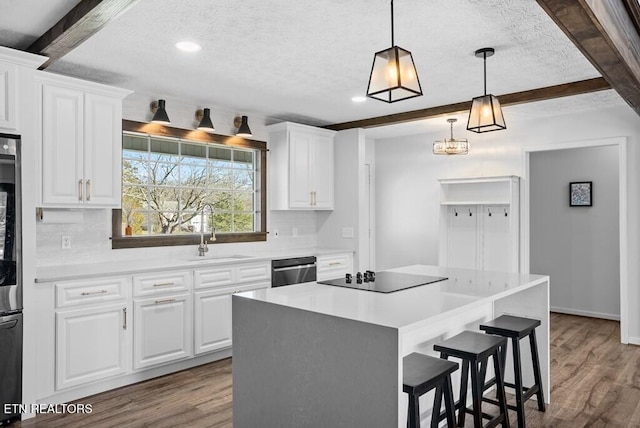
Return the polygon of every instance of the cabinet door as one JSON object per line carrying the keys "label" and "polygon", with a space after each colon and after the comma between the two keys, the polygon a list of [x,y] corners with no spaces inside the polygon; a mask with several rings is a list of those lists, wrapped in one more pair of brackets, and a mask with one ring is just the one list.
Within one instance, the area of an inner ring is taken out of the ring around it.
{"label": "cabinet door", "polygon": [[129,361],[131,337],[127,317],[131,309],[126,303],[121,303],[76,310],[60,311],[56,313],[56,389],[66,388],[90,382],[125,373],[129,371]]}
{"label": "cabinet door", "polygon": [[319,281],[337,278],[343,278],[348,273],[352,273],[352,254],[348,253],[343,254],[337,254],[321,256],[317,256],[317,278]]}
{"label": "cabinet door", "polygon": [[43,205],[83,206],[84,196],[83,161],[83,116],[84,106],[83,93],[77,90],[49,85],[43,85],[43,94],[42,165],[42,199]]}
{"label": "cabinet door", "polygon": [[87,205],[117,208],[121,206],[121,168],[122,146],[122,101],[117,98],[87,93],[85,97],[84,138],[84,196]]}
{"label": "cabinet door", "polygon": [[225,348],[231,346],[231,295],[234,289],[225,288],[205,291],[195,293],[194,302],[194,318],[195,342],[194,344],[195,354],[199,354]]}
{"label": "cabinet door", "polygon": [[291,130],[289,134],[289,204],[290,208],[311,208],[312,201],[311,174],[311,160],[313,155],[314,139],[313,135],[309,133],[296,130]]}
{"label": "cabinet door", "polygon": [[314,191],[313,200],[314,203],[313,208],[318,209],[333,209],[334,205],[334,146],[333,137],[319,135],[315,137],[312,154],[312,191]]}
{"label": "cabinet door", "polygon": [[166,296],[151,299],[139,300],[134,300],[134,369],[139,369],[185,358],[191,356],[192,340],[192,315],[190,294]]}
{"label": "cabinet door", "polygon": [[17,128],[17,118],[16,91],[17,65],[5,63],[0,63],[0,128],[11,131],[15,131]]}

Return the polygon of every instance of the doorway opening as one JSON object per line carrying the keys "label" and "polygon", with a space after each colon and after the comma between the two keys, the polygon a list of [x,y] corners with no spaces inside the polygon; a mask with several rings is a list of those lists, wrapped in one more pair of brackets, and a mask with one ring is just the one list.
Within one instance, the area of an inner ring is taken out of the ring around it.
{"label": "doorway opening", "polygon": [[[522,272],[530,272],[543,266],[550,266],[551,272],[541,272],[551,276],[551,308],[561,312],[612,319],[618,319],[617,309],[619,308],[620,338],[621,343],[629,343],[628,324],[627,228],[626,137],[584,141],[524,149],[524,177],[521,186],[522,201],[521,248]],[[592,207],[570,207],[570,181],[591,181]],[[605,171],[593,160],[593,156],[610,156],[609,165],[617,165],[617,172]],[[611,195],[607,189],[617,188],[617,194]],[[603,241],[609,241],[609,248],[602,248]],[[554,289],[554,276],[558,282],[558,287]],[[613,278],[607,276],[607,272],[614,273]],[[610,219],[598,218],[600,214]],[[611,287],[615,287],[615,293],[611,293]],[[582,166],[577,165],[586,158]],[[589,180],[589,176],[598,178]]]}

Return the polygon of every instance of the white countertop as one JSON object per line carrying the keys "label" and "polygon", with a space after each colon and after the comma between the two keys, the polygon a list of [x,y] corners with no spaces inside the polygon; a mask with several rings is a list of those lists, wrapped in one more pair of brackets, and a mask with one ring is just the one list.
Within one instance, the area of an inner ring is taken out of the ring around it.
{"label": "white countertop", "polygon": [[37,269],[35,282],[41,283],[97,277],[109,275],[129,275],[138,273],[164,271],[178,269],[194,269],[222,265],[248,263],[277,259],[310,256],[318,256],[352,252],[344,249],[318,248],[299,248],[295,249],[286,249],[264,252],[257,252],[237,254],[213,254],[203,257],[195,256],[183,259],[163,258],[105,262],[101,263],[81,264],[41,267]]}
{"label": "white countertop", "polygon": [[453,316],[474,306],[499,299],[549,281],[549,276],[525,274],[496,272],[422,265],[415,265],[391,270],[399,272],[421,275],[448,277],[447,280],[386,294],[382,293],[318,284],[314,282],[253,291],[237,294],[238,297],[254,299],[280,305],[396,328],[402,331],[407,331],[420,326],[427,322],[433,322]]}

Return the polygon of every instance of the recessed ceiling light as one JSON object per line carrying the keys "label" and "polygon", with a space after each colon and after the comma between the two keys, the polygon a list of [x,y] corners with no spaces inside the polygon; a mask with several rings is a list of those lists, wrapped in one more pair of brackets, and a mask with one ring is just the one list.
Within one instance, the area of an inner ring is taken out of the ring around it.
{"label": "recessed ceiling light", "polygon": [[353,102],[357,103],[361,103],[366,101],[366,97],[364,96],[353,96],[352,99]]}
{"label": "recessed ceiling light", "polygon": [[178,42],[174,45],[180,50],[186,52],[196,52],[201,50],[201,46],[197,43],[190,41],[180,41],[182,42]]}

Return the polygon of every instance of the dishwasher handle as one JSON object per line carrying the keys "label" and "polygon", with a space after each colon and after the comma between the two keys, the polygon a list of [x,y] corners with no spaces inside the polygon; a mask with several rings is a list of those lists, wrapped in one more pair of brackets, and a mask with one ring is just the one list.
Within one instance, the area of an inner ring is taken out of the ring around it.
{"label": "dishwasher handle", "polygon": [[316,267],[315,263],[311,264],[299,265],[284,267],[273,267],[273,271],[276,272],[294,270],[304,269],[309,268]]}

